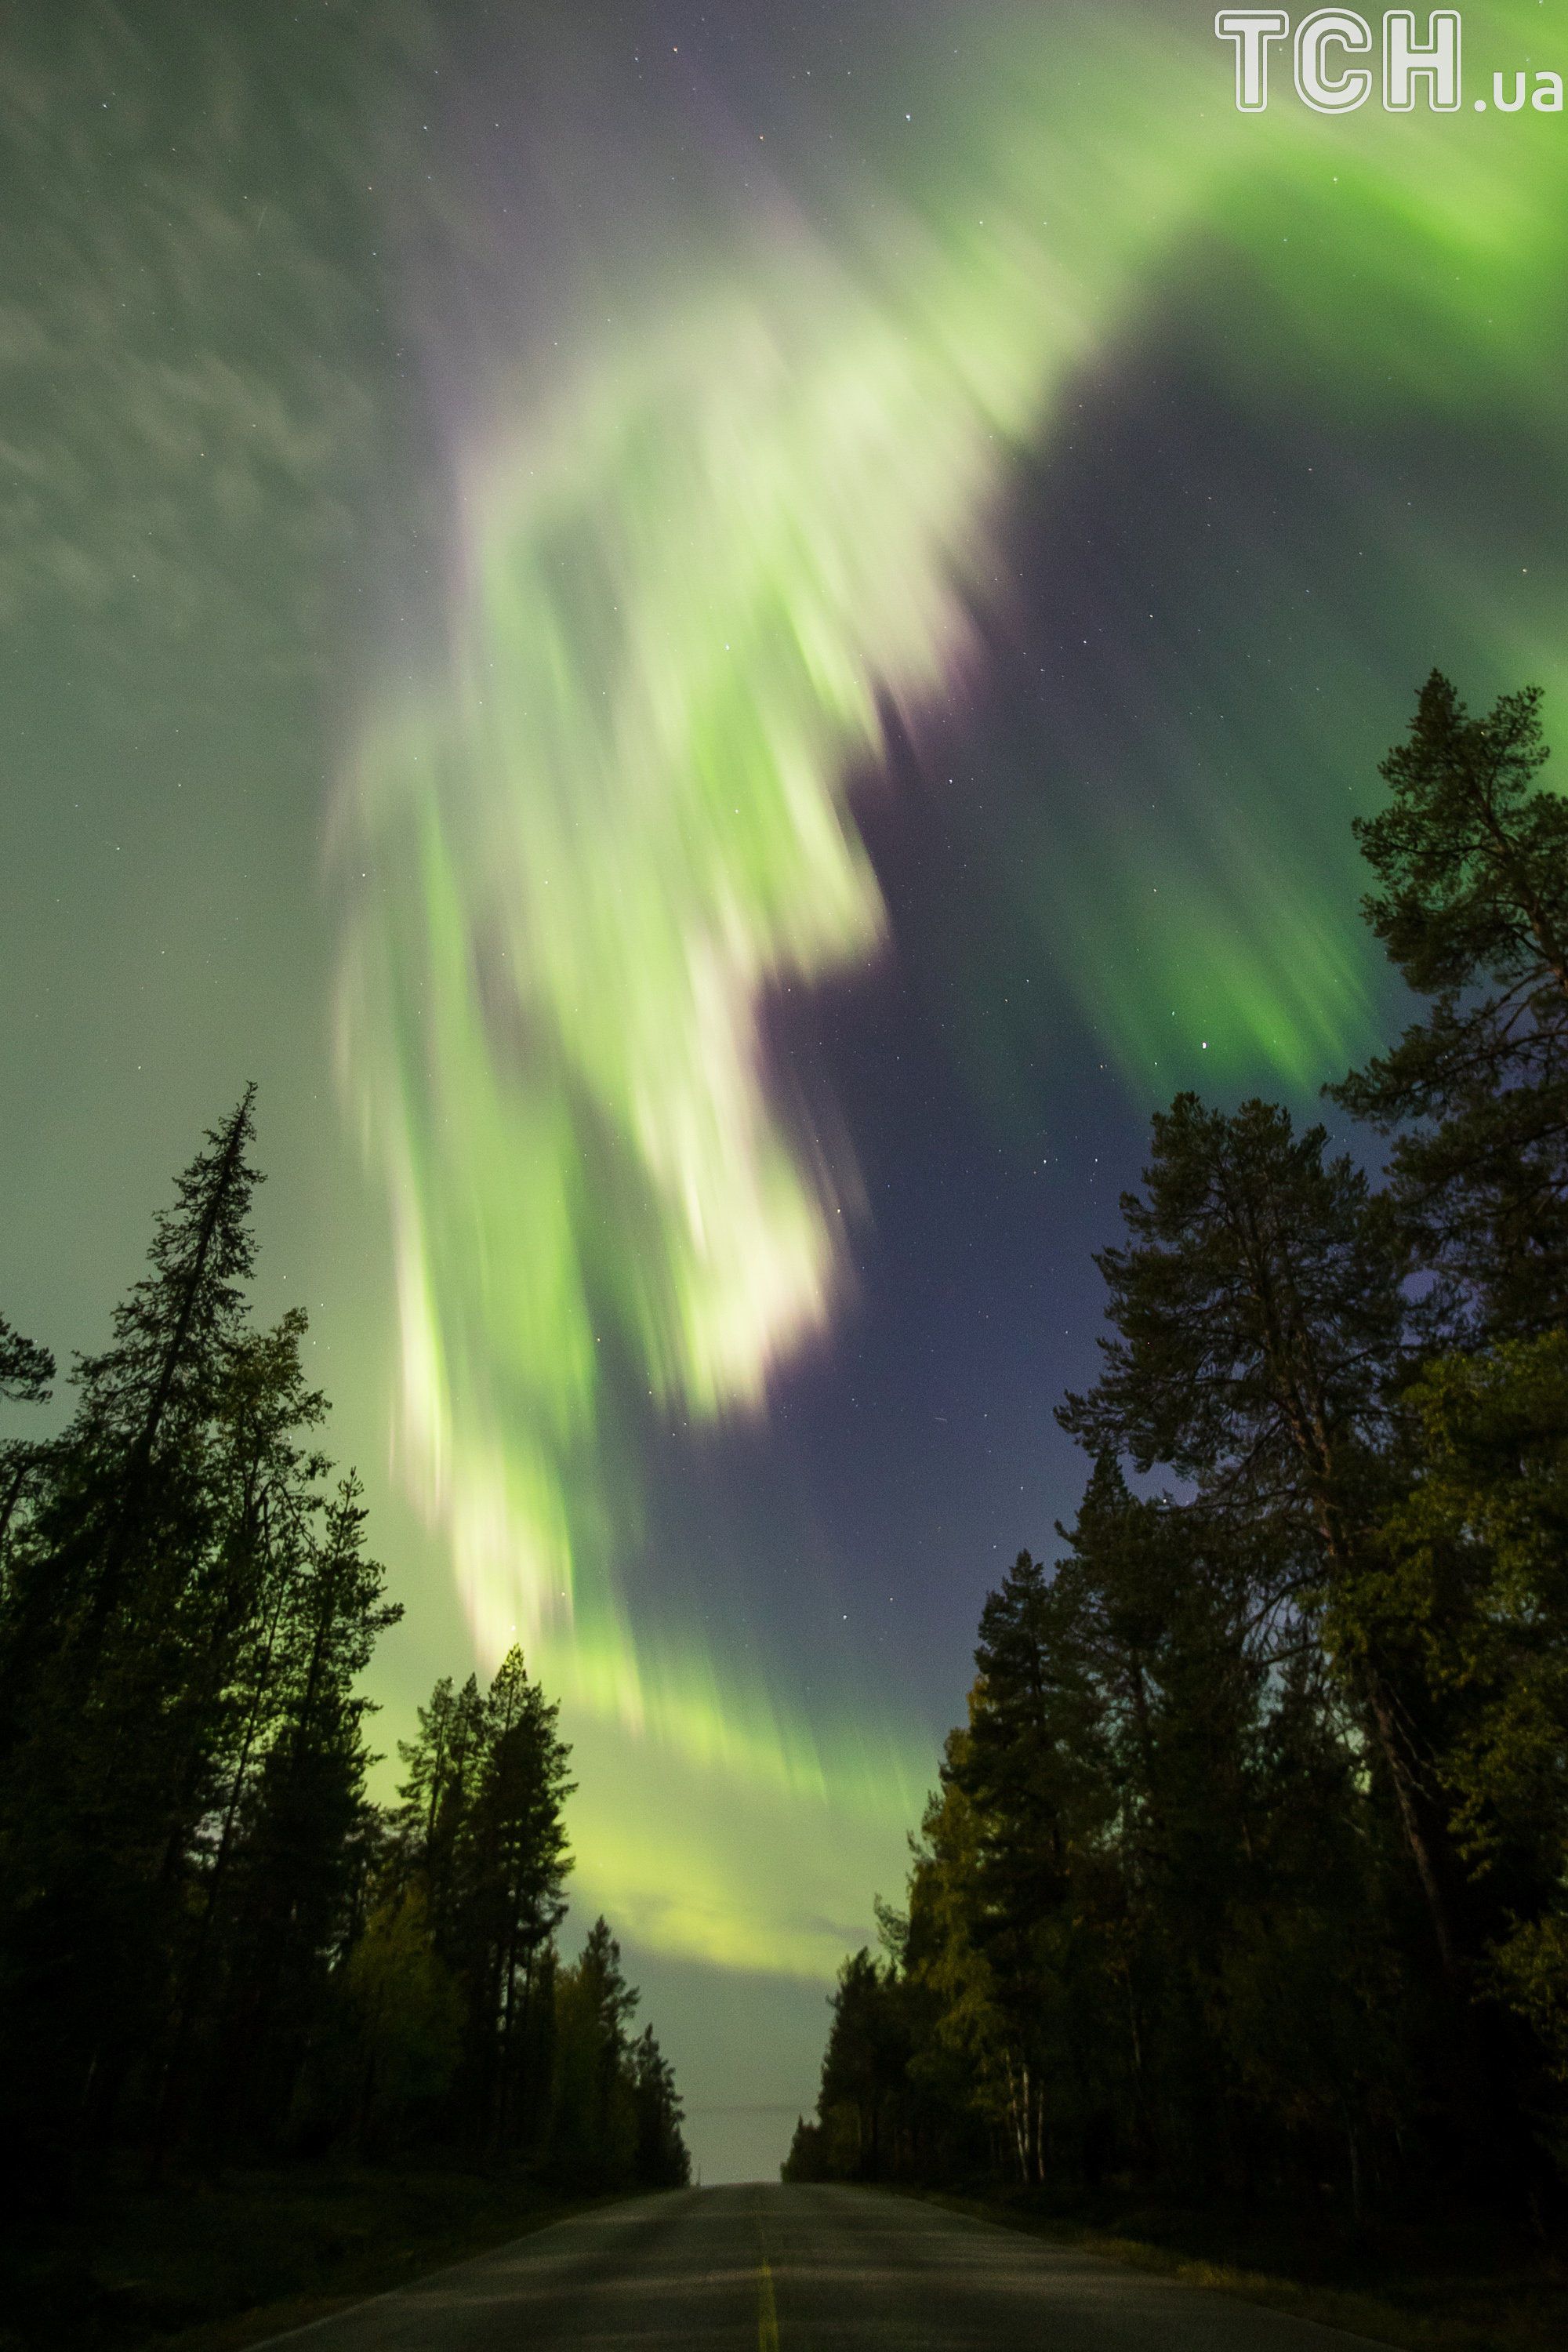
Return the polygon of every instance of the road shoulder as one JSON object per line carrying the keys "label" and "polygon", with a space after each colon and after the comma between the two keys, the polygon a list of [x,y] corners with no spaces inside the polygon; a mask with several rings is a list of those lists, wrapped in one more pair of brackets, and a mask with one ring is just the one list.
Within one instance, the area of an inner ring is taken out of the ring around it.
{"label": "road shoulder", "polygon": [[1557,2352],[1568,2339],[1568,2273],[1547,2263],[1493,2274],[1460,2270],[1436,2272],[1398,2268],[1384,2283],[1343,2284],[1288,2275],[1014,2204],[890,2183],[900,2195],[1152,2273],[1210,2289],[1406,2352]]}

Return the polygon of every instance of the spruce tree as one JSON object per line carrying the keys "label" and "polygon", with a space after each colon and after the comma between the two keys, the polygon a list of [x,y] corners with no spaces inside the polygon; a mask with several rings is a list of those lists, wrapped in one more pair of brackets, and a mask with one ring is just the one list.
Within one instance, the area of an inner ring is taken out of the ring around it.
{"label": "spruce tree", "polygon": [[314,1523],[321,1508],[320,1483],[331,1466],[315,1441],[328,1405],[303,1373],[306,1315],[295,1308],[272,1331],[245,1331],[235,1342],[224,1381],[219,1421],[209,1435],[209,1480],[214,1501],[211,1542],[174,1611],[188,1661],[171,1715],[171,1745],[166,1761],[169,1826],[160,1882],[175,1885],[169,2029],[155,2054],[151,2092],[159,2154],[195,2123],[206,2103],[201,2086],[216,2064],[213,2043],[243,1889],[240,1856],[283,1709],[290,1638],[315,1548]]}
{"label": "spruce tree", "polygon": [[402,1617],[401,1607],[384,1601],[384,1570],[364,1555],[363,1489],[352,1474],[341,1483],[291,1583],[271,1643],[267,1736],[237,1812],[224,1938],[222,2010],[213,2036],[209,2123],[219,2138],[237,2124],[264,2144],[282,2132],[331,1974],[350,1944],[356,1828],[365,1809],[366,1750],[363,1727],[371,1705],[355,1688],[381,1632]]}
{"label": "spruce tree", "polygon": [[248,1209],[258,1177],[249,1160],[253,1088],[177,1181],[175,1208],[157,1218],[148,1273],[115,1312],[111,1347],[76,1366],[77,1412],[55,1444],[23,1540],[13,1544],[0,1645],[0,1883],[7,1895],[0,1933],[0,2012],[5,2016],[4,2090],[21,2142],[41,2132],[63,2147],[108,2131],[130,2073],[157,2037],[178,1900],[179,1858],[211,1796],[202,1776],[219,1697],[209,1649],[214,1610],[237,1624],[245,1605],[220,1591],[225,1498],[219,1467],[230,1374],[247,1329],[243,1284],[254,1263]]}
{"label": "spruce tree", "polygon": [[689,2181],[690,2161],[682,2134],[683,2111],[672,2068],[663,2055],[650,2025],[631,2047],[629,2061],[637,2129],[635,2168],[638,2184],[652,2189],[684,2187]]}
{"label": "spruce tree", "polygon": [[[14,2177],[13,2203],[69,2185],[115,2142],[152,2159],[278,2155],[347,2138],[374,2153],[419,2136],[539,2158],[550,2144],[593,2186],[684,2179],[679,2098],[656,2041],[626,2031],[637,2000],[603,1921],[573,1969],[559,1970],[554,1939],[570,1863],[563,1812],[572,1787],[556,1712],[513,1651],[488,1687],[439,1682],[407,1748],[401,1806],[388,1817],[368,1801],[363,1673],[379,1634],[400,1616],[366,1548],[363,1493],[352,1474],[328,1495],[324,1397],[306,1379],[302,1311],[258,1330],[249,1315],[252,1093],[186,1170],[154,1232],[149,1271],[115,1314],[110,1346],[76,1366],[77,1410],[60,1437],[0,1456],[0,2158]],[[38,1402],[53,1372],[47,1354],[0,1322],[0,1401]]]}
{"label": "spruce tree", "polygon": [[49,1492],[37,1517],[26,1559],[18,1562],[0,1664],[11,1730],[24,1725],[40,1677],[68,1657],[70,1686],[79,1695],[90,1687],[105,1643],[134,1650],[146,1640],[149,1615],[167,1612],[201,1558],[216,1514],[208,1475],[214,1431],[222,1418],[226,1385],[248,1321],[243,1288],[255,1259],[248,1222],[251,1196],[261,1177],[251,1165],[254,1089],[250,1087],[224,1128],[208,1132],[206,1146],[176,1181],[176,1206],[156,1219],[149,1271],[115,1311],[112,1346],[76,1366],[77,1410],[55,1453]]}

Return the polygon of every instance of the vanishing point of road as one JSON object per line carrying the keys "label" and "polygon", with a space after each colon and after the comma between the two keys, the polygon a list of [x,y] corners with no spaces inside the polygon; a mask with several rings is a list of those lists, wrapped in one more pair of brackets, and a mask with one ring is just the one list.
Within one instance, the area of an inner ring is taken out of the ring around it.
{"label": "vanishing point of road", "polygon": [[620,2352],[644,2347],[692,2347],[694,2352],[1345,2352],[1366,2340],[874,2189],[754,2185],[664,2193],[580,2215],[268,2343],[318,2352]]}

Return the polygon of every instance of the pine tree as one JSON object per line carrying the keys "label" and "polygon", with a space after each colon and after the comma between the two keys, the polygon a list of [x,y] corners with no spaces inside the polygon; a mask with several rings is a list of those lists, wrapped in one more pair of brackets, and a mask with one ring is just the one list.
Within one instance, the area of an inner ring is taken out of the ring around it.
{"label": "pine tree", "polygon": [[54,1359],[47,1349],[25,1338],[0,1315],[0,1399],[47,1402],[56,1369]]}
{"label": "pine tree", "polygon": [[313,1526],[323,1506],[319,1485],[331,1466],[314,1438],[328,1412],[325,1398],[306,1382],[301,1353],[308,1328],[304,1310],[295,1309],[271,1331],[247,1331],[235,1342],[222,1390],[221,1417],[211,1433],[209,1475],[215,1504],[211,1543],[197,1573],[189,1579],[174,1615],[186,1657],[174,1713],[187,1735],[169,1757],[170,1829],[160,1881],[175,1885],[169,2026],[151,2069],[155,2144],[161,2156],[195,2120],[205,2104],[199,2083],[214,2072],[216,2020],[222,2004],[245,1875],[239,1863],[284,1707],[290,1645],[317,1545]]}
{"label": "pine tree", "polygon": [[1047,2159],[1047,2111],[1064,2132],[1079,2129],[1087,2103],[1075,2023],[1076,1972],[1068,1960],[1066,1923],[1084,1897],[1107,1913],[1103,1883],[1093,1887],[1109,1798],[1102,1770],[1100,1705],[1084,1672],[1074,1593],[1025,1552],[983,1609],[967,1738],[957,1751],[956,1776],[970,1804],[977,1833],[974,1911],[967,1932],[987,1971],[988,2006],[1000,2032],[992,2053],[1003,2073],[1006,2127],[1022,2179],[1040,2179]]}
{"label": "pine tree", "polygon": [[628,2026],[640,1997],[622,1974],[620,1947],[601,1916],[590,1930],[577,1961],[558,1970],[555,1982],[556,2022],[551,2153],[552,2164],[566,2179],[600,2187],[621,2187],[633,2178],[637,2142],[637,2115],[628,2060]]}
{"label": "pine tree", "polygon": [[[921,2097],[930,2146],[960,2168],[980,2158],[998,2171],[1015,2168],[1026,2178],[1031,2134],[1019,2095],[1026,2086],[1022,2053],[1016,2046],[1017,2020],[1005,2006],[985,1933],[987,1901],[982,1891],[982,1843],[986,1828],[966,1792],[971,1733],[956,1728],[944,1744],[940,1787],[928,1802],[910,1874],[908,1923],[900,1962],[922,2008],[910,2076]],[[806,2148],[826,2175],[839,2158],[825,2129]],[[977,1711],[978,1693],[971,1698],[971,1717]]]}
{"label": "pine tree", "polygon": [[457,1693],[448,1675],[437,1682],[428,1706],[417,1710],[418,1734],[414,1742],[399,1742],[399,1754],[408,1777],[400,1784],[395,1827],[403,1872],[416,1874],[423,1887],[434,1944],[450,1961],[455,1953],[460,1863],[485,1752],[485,1704],[473,1675]]}
{"label": "pine tree", "polygon": [[842,1970],[815,2122],[798,2130],[786,2178],[961,2178],[980,2167],[1029,2187],[1088,2183],[1123,2170],[1173,2191],[1250,2196],[1266,2178],[1294,2192],[1342,2170],[1348,2210],[1360,2213],[1365,2176],[1411,2146],[1421,2126],[1405,2062],[1426,2025],[1393,1949],[1362,1762],[1310,1625],[1279,1594],[1282,1566],[1272,1547],[1186,1506],[1133,1497],[1112,1464],[1100,1462],[1054,1573],[1024,1554],[984,1608],[968,1729],[952,1734],[911,1870],[907,1919],[879,1905],[887,1964],[862,1950]]}
{"label": "pine tree", "polygon": [[1331,1090],[1339,1102],[1395,1140],[1390,1163],[1394,1194],[1429,1264],[1441,1270],[1485,1333],[1524,1334],[1550,1327],[1568,1314],[1568,802],[1536,783],[1545,759],[1537,688],[1501,698],[1484,719],[1471,719],[1449,681],[1435,671],[1422,690],[1409,736],[1380,767],[1394,796],[1382,813],[1353,826],[1379,887],[1363,904],[1394,966],[1430,1007],[1393,1048]]}
{"label": "pine tree", "polygon": [[565,1910],[563,1888],[571,1864],[563,1819],[569,1752],[557,1732],[558,1710],[528,1675],[521,1652],[514,1647],[499,1667],[486,1700],[482,1755],[459,1864],[463,1910],[456,1948],[469,2002],[469,2074],[477,2128],[492,2147],[514,2141],[542,2099],[544,2087],[526,2071],[540,1962]]}
{"label": "pine tree", "polygon": [[[0,1402],[47,1402],[56,1371],[55,1360],[50,1351],[21,1335],[0,1315]],[[6,1561],[9,1532],[37,1465],[37,1449],[26,1442],[9,1439],[0,1444],[0,1622],[5,1608],[8,1582]]]}
{"label": "pine tree", "polygon": [[1071,1597],[1025,1551],[983,1609],[975,1656],[977,1669],[962,1780],[981,1824],[980,1891],[985,1906],[983,1940],[999,1980],[1010,1985],[1019,2014],[1037,2011],[1040,2000],[1028,1950],[1031,1929],[1062,1904],[1069,1884],[1074,1853],[1089,1833],[1083,1810],[1095,1804],[1101,1727],[1099,1706],[1083,1673]]}
{"label": "pine tree", "polygon": [[546,2127],[553,2015],[552,1936],[565,1908],[563,1889],[571,1864],[563,1823],[569,1750],[558,1735],[558,1711],[528,1675],[521,1653],[513,1649],[483,1695],[473,1677],[459,1692],[444,1677],[419,1715],[419,1737],[399,1749],[406,1770],[395,1826],[397,1874],[421,1890],[434,1952],[459,1989],[465,2017],[462,2063],[454,2096],[460,2135],[498,2148],[537,2137]]}
{"label": "pine tree", "polygon": [[903,2102],[912,2048],[896,1966],[881,1964],[864,1948],[843,1963],[831,2003],[833,2020],[822,2067],[819,2110],[833,2147],[834,2168],[843,2177],[870,2180],[885,2179],[894,2168],[898,2116]]}
{"label": "pine tree", "polygon": [[1492,1986],[1531,2024],[1548,2054],[1568,2047],[1568,1332],[1561,1329],[1471,1354],[1435,1359],[1401,1402],[1411,1471],[1409,1488],[1385,1520],[1381,1572],[1363,1584],[1352,1636],[1405,1645],[1433,1699],[1435,1773],[1449,1812],[1451,1833],[1466,1865],[1473,1937],[1488,1952]]}
{"label": "pine tree", "polygon": [[[305,1376],[303,1312],[258,1330],[249,1314],[252,1092],[178,1181],[175,1207],[157,1220],[148,1271],[115,1314],[110,1348],[76,1366],[77,1409],[62,1436],[0,1454],[0,2154],[12,2177],[12,2206],[75,2183],[116,2142],[150,2158],[275,2155],[350,2140],[370,2154],[420,2137],[540,2160],[553,2135],[568,2166],[594,2187],[684,2179],[679,2101],[656,2040],[626,2031],[637,2000],[602,1920],[573,1969],[560,1970],[554,1939],[570,1865],[563,1810],[572,1790],[557,1714],[513,1651],[489,1686],[438,1682],[410,1745],[400,1807],[387,1817],[367,1801],[366,1700],[358,1685],[379,1635],[400,1616],[366,1548],[363,1493],[352,1472],[331,1495],[320,1435],[328,1403]],[[48,1354],[0,1321],[0,1402],[40,1401],[54,1370]]]}
{"label": "pine tree", "polygon": [[352,1475],[342,1481],[282,1599],[281,1621],[272,1631],[268,1686],[270,1717],[262,1758],[250,1774],[236,1825],[225,1940],[223,2007],[213,2042],[209,2121],[221,2139],[236,2123],[264,2143],[282,2131],[333,1966],[341,1962],[349,1943],[356,1827],[366,1805],[363,1725],[371,1705],[354,1687],[380,1633],[401,1618],[401,1607],[384,1601],[384,1570],[363,1553],[364,1512],[359,1481]]}
{"label": "pine tree", "polygon": [[[1155,1118],[1146,1198],[1122,1197],[1131,1244],[1099,1253],[1116,1337],[1101,1342],[1106,1370],[1092,1392],[1068,1397],[1057,1418],[1094,1454],[1126,1454],[1142,1471],[1161,1463],[1194,1484],[1208,1510],[1254,1524],[1268,1522],[1312,1564],[1318,1597],[1344,1591],[1375,1559],[1375,1524],[1394,1488],[1386,1451],[1394,1381],[1407,1355],[1406,1240],[1349,1156],[1328,1160],[1321,1127],[1297,1136],[1285,1110],[1253,1100],[1230,1116],[1207,1109],[1189,1093]],[[1347,1660],[1419,1878],[1444,1972],[1457,1984],[1462,1969],[1452,1914],[1452,1874],[1441,1822],[1432,1806],[1412,1694],[1394,1687],[1391,1661],[1369,1649]]]}

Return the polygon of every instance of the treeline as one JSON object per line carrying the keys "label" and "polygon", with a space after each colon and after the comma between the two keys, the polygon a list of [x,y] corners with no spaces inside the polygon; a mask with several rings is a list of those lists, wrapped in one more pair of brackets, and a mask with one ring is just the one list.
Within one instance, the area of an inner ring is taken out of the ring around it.
{"label": "treeline", "polygon": [[[439,1682],[408,1746],[398,1804],[373,1803],[363,1675],[379,1634],[400,1616],[365,1546],[365,1510],[353,1475],[335,1482],[320,1438],[328,1406],[303,1367],[304,1313],[258,1329],[250,1310],[253,1104],[250,1091],[180,1179],[174,1206],[158,1220],[147,1272],[116,1312],[110,1348],[77,1363],[75,1413],[58,1438],[0,1444],[0,2145],[13,2211],[68,2195],[128,2155],[153,2171],[343,2150],[381,2158],[417,2148],[547,2170],[552,2185],[579,2189],[681,2183],[689,2170],[673,2079],[650,2031],[633,2038],[634,1991],[602,1919],[572,1965],[556,1949],[570,1859],[563,1811],[573,1789],[556,1714],[514,1650],[488,1688]],[[43,1402],[56,1371],[48,1353],[0,1321],[0,1396]]]}
{"label": "treeline", "polygon": [[1568,2158],[1568,804],[1537,783],[1544,753],[1533,691],[1474,719],[1434,674],[1407,739],[1382,766],[1391,798],[1356,834],[1375,881],[1364,915],[1421,1006],[1398,1045],[1329,1092],[1391,1145],[1381,1185],[1281,1108],[1256,1099],[1227,1114],[1184,1094],[1156,1118],[1142,1192],[1123,1198],[1124,1238],[1100,1256],[1110,1327],[1099,1382],[1058,1414],[1089,1457],[1083,1502],[1050,1568],[1023,1554],[982,1613],[968,1723],[950,1736],[900,1914],[879,1905],[883,1957],[862,1950],[841,1971],[816,2120],[799,2127],[784,2176],[1012,2181],[1042,2195],[1130,2189],[1214,2203],[1286,2202],[1341,2219],[1482,2209],[1540,2221],[1560,2210]]}

